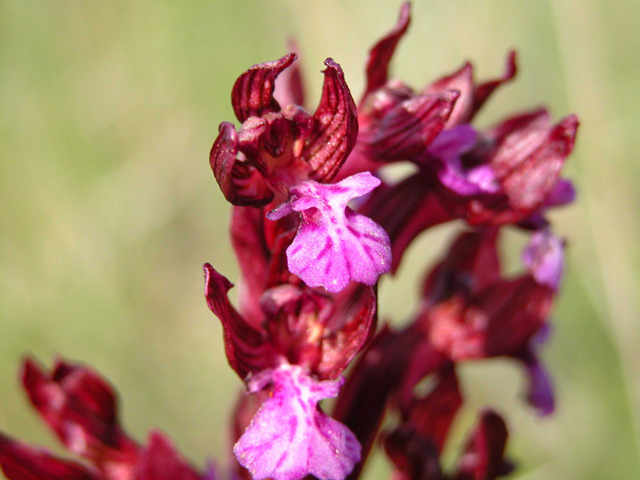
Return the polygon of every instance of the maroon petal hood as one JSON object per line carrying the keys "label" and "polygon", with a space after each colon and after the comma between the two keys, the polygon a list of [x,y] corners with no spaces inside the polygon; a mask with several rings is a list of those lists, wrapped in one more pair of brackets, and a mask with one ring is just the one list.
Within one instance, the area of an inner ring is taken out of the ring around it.
{"label": "maroon petal hood", "polygon": [[209,264],[205,264],[203,268],[205,275],[205,297],[209,308],[218,318],[221,322],[223,327],[226,354],[229,364],[243,381],[251,373],[255,373],[272,365],[273,356],[271,346],[266,342],[264,332],[255,329],[239,314],[231,304],[227,296],[228,290],[234,286],[230,281],[220,274]]}

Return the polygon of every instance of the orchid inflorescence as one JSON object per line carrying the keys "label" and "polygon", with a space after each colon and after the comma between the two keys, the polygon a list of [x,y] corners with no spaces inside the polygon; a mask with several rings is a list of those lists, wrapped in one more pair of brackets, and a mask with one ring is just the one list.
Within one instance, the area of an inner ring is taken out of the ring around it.
{"label": "orchid inflorescence", "polygon": [[[235,443],[229,474],[231,478],[297,480],[309,475],[325,480],[357,479],[377,437],[394,466],[393,480],[490,480],[509,473],[514,465],[504,457],[508,431],[502,417],[491,409],[482,410],[453,471],[443,472],[440,457],[452,423],[464,400],[455,370],[461,362],[506,356],[521,364],[529,379],[526,400],[542,416],[554,412],[554,398],[550,379],[537,354],[549,331],[548,317],[562,277],[564,241],[552,235],[546,210],[572,202],[576,193],[570,181],[559,177],[563,164],[573,147],[578,121],[570,115],[553,126],[544,108],[515,115],[488,129],[478,130],[471,121],[493,92],[516,75],[516,53],[510,52],[501,78],[476,83],[470,63],[418,90],[387,76],[391,57],[410,24],[410,4],[403,4],[396,26],[370,49],[364,94],[356,107],[339,64],[327,58],[321,98],[313,116],[306,111],[304,92],[295,53],[252,67],[239,77],[232,89],[232,105],[240,126],[223,121],[210,154],[210,165],[225,198],[232,204],[231,241],[242,271],[237,310],[226,297],[233,284],[208,264],[204,265],[206,303],[222,323],[227,361],[246,386],[233,414],[231,428]],[[102,377],[85,367],[59,359],[49,374],[29,358],[22,368],[22,381],[31,402],[64,445],[88,463],[75,463],[0,435],[0,464],[8,479],[209,480],[221,477],[212,466],[202,473],[185,461],[164,434],[153,431],[144,445],[131,438],[119,427],[114,390]],[[377,289],[380,275],[396,272],[408,246],[425,229],[457,219],[467,225],[424,279],[418,309],[404,328],[377,327]],[[522,256],[523,273],[511,277],[501,273],[498,243],[501,229],[509,226],[531,234]],[[388,181],[384,167],[395,162],[412,162],[415,172],[398,182]],[[379,431],[387,411],[393,411],[398,422]],[[320,408],[319,401],[336,397],[331,416]],[[425,394],[415,386],[429,378],[434,386]],[[346,379],[342,375],[353,362]]]}

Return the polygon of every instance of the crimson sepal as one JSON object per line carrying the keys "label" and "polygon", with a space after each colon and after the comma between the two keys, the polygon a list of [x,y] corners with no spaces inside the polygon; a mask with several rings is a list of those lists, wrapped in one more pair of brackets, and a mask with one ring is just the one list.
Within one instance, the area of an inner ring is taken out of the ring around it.
{"label": "crimson sepal", "polygon": [[467,442],[464,453],[459,460],[456,474],[453,480],[492,480],[510,473],[514,467],[513,463],[505,459],[505,450],[508,434],[505,422],[498,414],[490,410],[485,410],[482,414],[478,425]]}
{"label": "crimson sepal", "polygon": [[505,83],[513,79],[517,75],[516,51],[510,51],[507,56],[505,70],[502,76],[496,79],[484,82],[476,86],[474,96],[471,114],[471,118],[473,118],[493,92],[504,83]]}
{"label": "crimson sepal", "polygon": [[356,354],[362,350],[372,338],[376,330],[377,324],[377,286],[369,286],[355,283],[350,286],[335,297],[336,303],[334,312],[327,326],[331,333],[322,342],[322,349],[321,360],[315,370],[321,379],[332,379],[337,377],[350,363]]}
{"label": "crimson sepal", "polygon": [[306,140],[302,153],[302,158],[306,160],[312,169],[310,178],[320,182],[330,182],[338,171],[355,145],[358,133],[357,110],[349,89],[346,83],[342,69],[334,60],[328,57],[325,61],[324,82],[320,102],[313,116],[314,125],[309,136]]}
{"label": "crimson sepal", "polygon": [[449,117],[460,94],[454,90],[448,90],[440,94],[427,94],[415,96],[399,103],[389,111],[365,138],[364,143],[367,149],[375,159],[383,161],[405,160],[410,159],[424,152],[429,145],[443,129]]}
{"label": "crimson sepal", "polygon": [[43,450],[34,448],[5,436],[0,433],[0,466],[8,480],[103,480],[103,477],[93,470],[77,463],[61,459]]}
{"label": "crimson sepal", "polygon": [[517,71],[515,52],[512,51],[508,53],[505,72],[500,78],[479,84],[475,83],[473,75],[473,65],[467,62],[457,71],[434,82],[425,88],[425,93],[442,93],[447,90],[456,90],[460,92],[460,96],[448,120],[446,127],[450,128],[457,125],[470,122],[473,117],[493,92],[504,83],[514,78]]}
{"label": "crimson sepal", "polygon": [[449,366],[442,369],[437,375],[437,383],[434,389],[424,398],[416,399],[411,406],[404,422],[411,424],[419,434],[431,440],[438,453],[442,452],[449,430],[454,419],[463,402],[458,383],[457,377],[453,366]]}
{"label": "crimson sepal", "polygon": [[241,122],[252,116],[261,116],[266,113],[280,111],[280,106],[273,96],[274,86],[276,78],[282,71],[293,63],[298,57],[293,53],[286,55],[278,60],[255,65],[242,74],[236,81],[232,90],[232,105],[237,118]]}
{"label": "crimson sepal", "polygon": [[407,31],[411,20],[410,13],[411,6],[410,2],[406,2],[401,5],[398,21],[395,27],[375,44],[370,51],[367,61],[366,72],[367,83],[364,94],[364,98],[373,91],[381,87],[387,82],[388,76],[388,67],[398,43]]}
{"label": "crimson sepal", "polygon": [[210,153],[209,162],[215,177],[225,198],[234,205],[248,205],[257,206],[267,204],[273,197],[273,193],[266,183],[261,173],[252,165],[247,162],[238,159],[239,145],[239,137],[233,125],[224,121],[219,128],[219,134],[215,141]]}
{"label": "crimson sepal", "polygon": [[209,264],[205,264],[203,268],[205,275],[205,297],[209,308],[221,321],[224,333],[225,349],[227,359],[230,365],[243,381],[248,374],[257,372],[271,366],[273,352],[270,345],[266,342],[264,333],[254,328],[237,312],[228,300],[227,291],[234,286],[228,279],[221,275]]}
{"label": "crimson sepal", "polygon": [[497,247],[497,237],[499,231],[496,227],[465,232],[458,236],[450,248],[446,257],[428,275],[423,286],[423,300],[430,306],[448,299],[457,294],[469,297],[477,294],[485,288],[499,281],[500,277],[500,264]]}
{"label": "crimson sepal", "polygon": [[490,223],[497,225],[522,221],[543,206],[556,187],[564,161],[573,149],[578,125],[577,117],[570,115],[553,127],[547,127],[548,115],[543,109],[534,112],[509,119],[488,133],[488,137],[496,145],[487,160],[501,185],[504,194],[472,201],[469,206],[468,221],[473,224]]}
{"label": "crimson sepal", "polygon": [[137,458],[139,446],[125,434],[118,423],[116,398],[112,388],[103,378],[88,368],[71,364],[59,359],[50,375],[44,373],[32,359],[26,359],[22,369],[22,382],[32,404],[65,446],[74,452],[91,460],[101,469],[107,465],[134,462]]}
{"label": "crimson sepal", "polygon": [[148,443],[141,455],[137,469],[138,473],[137,480],[202,480],[201,475],[194,470],[188,463],[184,461],[176,450],[172,442],[165,436],[159,432],[155,431],[149,435]]}

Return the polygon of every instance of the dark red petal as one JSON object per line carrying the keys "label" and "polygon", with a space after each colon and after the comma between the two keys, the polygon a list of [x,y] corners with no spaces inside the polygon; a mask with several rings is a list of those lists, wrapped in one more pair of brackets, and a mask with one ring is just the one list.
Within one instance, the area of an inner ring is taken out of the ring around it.
{"label": "dark red petal", "polygon": [[234,286],[228,279],[221,275],[209,264],[204,264],[205,280],[205,295],[209,309],[218,317],[222,324],[224,332],[225,350],[229,364],[243,380],[251,373],[261,370],[270,366],[272,361],[272,352],[262,333],[251,326],[246,321],[235,309],[228,300],[227,291]]}
{"label": "dark red petal", "polygon": [[443,94],[448,90],[455,90],[459,92],[459,97],[450,115],[446,124],[446,128],[450,128],[459,124],[468,122],[470,118],[474,100],[473,66],[467,61],[459,70],[448,76],[442,78],[431,84],[425,89],[425,93],[430,94]]}
{"label": "dark red petal", "polygon": [[201,480],[202,476],[198,473],[186,462],[181,457],[176,450],[175,447],[165,436],[158,432],[152,432],[149,437],[148,444],[145,448],[140,459],[138,480]]}
{"label": "dark red petal", "polygon": [[475,115],[494,91],[503,84],[513,79],[517,73],[516,54],[515,50],[508,53],[504,74],[500,78],[488,81],[480,84],[476,87],[471,114],[471,119]]}
{"label": "dark red petal", "polygon": [[[286,106],[291,104],[304,107],[305,95],[305,90],[300,66],[300,62],[296,62],[289,68],[285,69],[277,79],[275,83],[275,89],[274,96],[280,105]],[[297,44],[292,38],[287,41],[288,50],[298,55],[299,51]]]}
{"label": "dark red petal", "polygon": [[0,467],[8,480],[99,480],[103,478],[95,472],[77,463],[60,459],[46,452],[15,441],[5,436],[0,433]]}
{"label": "dark red petal", "polygon": [[399,104],[388,112],[367,137],[366,144],[372,156],[378,160],[387,161],[411,159],[417,155],[423,153],[444,127],[459,96],[459,92],[450,90],[436,95],[427,94],[416,96]]}
{"label": "dark red petal", "polygon": [[391,478],[399,478],[403,480],[446,480],[441,470],[438,452],[430,439],[420,434],[409,424],[404,424],[397,428],[391,433],[385,436],[383,445],[387,456],[392,460],[397,470],[403,474],[399,476],[395,475]]}
{"label": "dark red petal", "polygon": [[565,159],[571,152],[573,148],[578,125],[577,117],[572,115],[566,118],[550,131],[539,147],[533,152],[524,158],[520,157],[519,160],[505,176],[498,179],[502,182],[504,190],[510,201],[512,208],[528,214],[540,207],[557,182]]}
{"label": "dark red petal", "polygon": [[322,342],[322,356],[321,361],[316,370],[321,379],[335,379],[349,364],[353,358],[371,339],[376,330],[377,322],[377,298],[373,287],[356,283],[353,287],[349,287],[341,292],[334,314],[328,325],[335,332]]}
{"label": "dark red petal", "polygon": [[237,159],[239,147],[239,138],[234,126],[226,121],[219,126],[219,134],[210,152],[209,162],[221,190],[227,200],[234,205],[247,205],[258,206],[267,204],[273,197],[273,193],[266,183],[261,173],[253,166],[246,162],[242,162]]}
{"label": "dark red petal", "polygon": [[24,363],[22,371],[22,382],[31,402],[38,412],[65,445],[76,453],[92,460],[100,468],[112,463],[131,464],[136,462],[138,453],[138,445],[126,435],[120,427],[117,420],[116,401],[112,387],[101,377],[94,372],[84,367],[60,361],[51,376],[43,373],[33,360],[27,359]]}
{"label": "dark red petal", "polygon": [[499,281],[500,277],[500,263],[496,244],[498,232],[497,228],[487,228],[462,233],[454,242],[444,260],[433,269],[426,279],[423,289],[423,297],[431,305],[448,299],[455,295],[471,296],[476,294],[485,288]]}
{"label": "dark red petal", "polygon": [[434,390],[425,397],[415,401],[410,410],[406,422],[412,425],[419,434],[430,439],[440,454],[442,450],[448,433],[455,416],[462,404],[462,397],[460,392],[457,378],[453,367],[449,367],[438,373],[438,382]]}
{"label": "dark red petal", "polygon": [[513,280],[505,280],[483,291],[477,300],[466,313],[467,318],[484,318],[487,325],[485,335],[485,355],[490,356],[516,354],[524,349],[531,338],[540,328],[548,316],[552,305],[553,291],[550,287],[538,284],[530,274]]}
{"label": "dark red petal", "polygon": [[349,89],[345,81],[343,72],[339,64],[329,58],[324,62],[327,67],[324,71],[325,78],[320,103],[314,114],[314,129],[306,140],[301,157],[308,162],[312,170],[311,178],[320,182],[329,182],[336,174],[355,144],[358,132],[357,110]]}
{"label": "dark red petal", "polygon": [[447,205],[442,203],[443,198],[436,192],[422,174],[418,173],[391,187],[379,188],[374,191],[371,198],[359,212],[365,215],[371,217],[375,222],[382,226],[390,237],[392,249],[392,273],[396,272],[402,259],[404,252],[409,245],[421,232],[430,227],[451,220],[455,218]]}
{"label": "dark red petal", "polygon": [[512,463],[504,459],[504,452],[508,435],[505,423],[497,413],[488,410],[483,412],[479,423],[465,447],[465,451],[458,463],[458,470],[454,480],[492,480],[510,473],[514,467]]}
{"label": "dark red petal", "polygon": [[366,70],[367,83],[363,98],[371,92],[381,87],[387,82],[388,76],[388,66],[399,41],[405,35],[410,23],[410,2],[404,2],[401,7],[397,25],[373,46],[369,53]]}
{"label": "dark red petal", "polygon": [[291,53],[278,60],[255,65],[242,74],[236,81],[232,90],[232,103],[235,114],[239,121],[243,122],[251,116],[261,116],[266,113],[271,112],[277,112],[281,109],[278,103],[273,97],[274,85],[276,78],[281,72],[295,61],[296,55]]}
{"label": "dark red petal", "polygon": [[403,375],[415,347],[420,340],[416,335],[404,332],[394,333],[387,326],[377,334],[368,350],[358,361],[349,375],[335,406],[333,417],[346,425],[355,434],[362,446],[362,459],[348,478],[352,480],[357,479],[370,451],[384,415],[389,395],[393,392],[402,381]]}

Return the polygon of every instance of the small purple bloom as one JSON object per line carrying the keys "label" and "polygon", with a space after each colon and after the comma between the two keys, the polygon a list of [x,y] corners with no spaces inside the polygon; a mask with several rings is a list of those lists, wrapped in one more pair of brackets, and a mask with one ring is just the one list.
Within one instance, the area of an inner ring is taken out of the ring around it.
{"label": "small purple bloom", "polygon": [[277,480],[298,480],[310,474],[322,480],[342,480],[352,471],[354,466],[360,459],[361,446],[355,436],[347,427],[325,414],[317,405],[320,400],[337,396],[344,382],[343,378],[333,381],[317,381],[310,377],[301,366],[284,364],[273,370],[266,371],[256,385],[249,383],[250,389],[264,386],[265,377],[269,376],[273,384],[271,392],[234,448],[234,452],[240,464],[247,468],[255,480],[270,478]]}
{"label": "small purple bloom", "polygon": [[549,230],[542,230],[533,233],[529,241],[522,254],[522,261],[530,270],[535,279],[539,284],[546,285],[557,291],[562,276],[564,259],[564,241],[556,237]]}
{"label": "small purple bloom", "polygon": [[463,124],[440,133],[427,149],[428,159],[435,161],[438,165],[437,170],[438,178],[445,187],[460,195],[467,196],[483,193],[495,193],[499,191],[500,187],[491,167],[485,164],[468,167],[462,162],[462,155],[470,151],[474,146],[478,137],[478,132],[468,124]]}
{"label": "small purple bloom", "polygon": [[365,195],[381,184],[380,180],[367,171],[347,178],[336,184],[320,184],[314,181],[307,181],[291,188],[289,200],[267,214],[268,219],[277,220],[294,212],[299,212],[301,219],[296,238],[287,250],[288,266],[291,272],[297,275],[308,285],[312,287],[322,286],[334,293],[342,290],[353,280],[369,285],[375,284],[379,276],[390,271],[391,263],[391,251],[389,238],[384,229],[372,220],[356,212],[347,206],[350,200]]}

